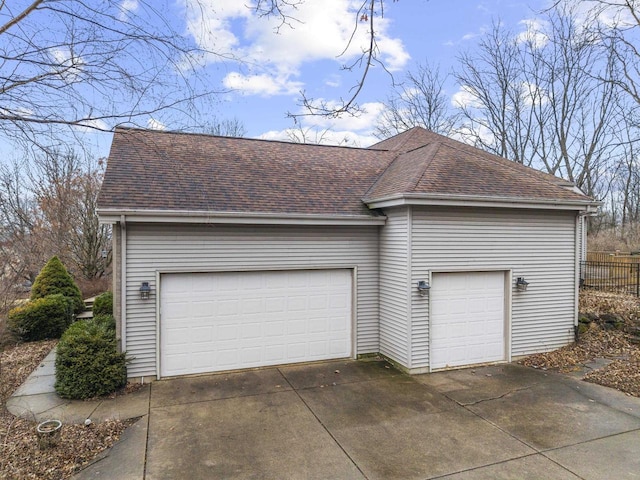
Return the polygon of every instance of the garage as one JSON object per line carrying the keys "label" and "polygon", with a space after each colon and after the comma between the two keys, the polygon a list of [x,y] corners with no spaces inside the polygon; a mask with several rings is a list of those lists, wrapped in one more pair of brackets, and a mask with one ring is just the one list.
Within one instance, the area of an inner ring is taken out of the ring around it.
{"label": "garage", "polygon": [[348,357],[352,357],[352,269],[347,269],[199,273],[171,273],[160,275],[160,373],[163,377]]}
{"label": "garage", "polygon": [[436,273],[432,274],[431,302],[431,358],[430,365],[432,370],[464,366],[506,360],[505,329],[505,281],[506,273],[502,271],[486,272]]}

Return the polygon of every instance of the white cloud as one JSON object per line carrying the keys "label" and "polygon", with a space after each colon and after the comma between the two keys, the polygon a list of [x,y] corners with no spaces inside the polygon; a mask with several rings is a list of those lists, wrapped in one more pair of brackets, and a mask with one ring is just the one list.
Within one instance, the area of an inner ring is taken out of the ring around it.
{"label": "white cloud", "polygon": [[88,132],[93,132],[97,130],[101,130],[105,131],[109,130],[109,126],[103,120],[99,119],[89,119],[84,121],[79,125],[75,127],[78,131],[87,133]]}
{"label": "white cloud", "polygon": [[549,103],[549,96],[548,92],[540,88],[540,86],[534,83],[526,82],[521,83],[521,94],[524,101],[526,105],[531,106],[535,104],[539,105],[543,105]]}
{"label": "white cloud", "polygon": [[66,82],[71,83],[77,80],[82,71],[84,64],[83,58],[74,55],[69,49],[65,49],[51,48],[49,53],[56,64],[53,70],[59,74]]}
{"label": "white cloud", "polygon": [[[337,118],[333,118],[321,116],[315,117],[302,117],[302,124],[307,127],[311,126],[323,129],[328,129],[338,131],[351,131],[366,132],[368,135],[373,129],[385,106],[380,102],[368,102],[360,105],[361,111],[358,115],[348,115],[344,114]],[[335,109],[339,107],[340,103],[332,100],[326,101],[319,99],[313,104],[319,104],[324,102],[324,105],[330,109]]]}
{"label": "white cloud", "polygon": [[138,0],[122,0],[120,7],[120,11],[119,16],[120,20],[125,21],[129,18],[130,13],[138,11],[139,5]]}
{"label": "white cloud", "polygon": [[461,44],[475,39],[483,35],[487,30],[486,26],[481,26],[477,32],[469,32],[465,34],[457,40],[450,40],[443,43],[444,46],[456,46]]}
{"label": "white cloud", "polygon": [[167,130],[167,126],[158,120],[152,117],[151,116],[147,121],[147,128],[154,130]]}
{"label": "white cloud", "polygon": [[358,147],[366,147],[380,141],[371,134],[360,134],[356,132],[348,131],[329,130],[309,127],[310,128],[292,128],[278,131],[274,130],[263,133],[259,138],[270,140],[276,140],[300,143],[314,143],[328,145],[334,145]]}
{"label": "white cloud", "polygon": [[[181,0],[187,14],[187,31],[202,48],[212,53],[205,59],[209,64],[231,58],[241,60],[252,69],[249,75],[268,75],[278,78],[297,76],[302,65],[323,60],[331,60],[346,65],[359,57],[369,41],[367,22],[355,22],[356,14],[361,2],[354,0],[338,0],[308,1],[297,3],[285,12],[292,17],[288,24],[281,24],[281,19],[274,17],[261,17],[255,13],[255,0],[244,2],[236,0]],[[391,71],[402,69],[410,58],[401,40],[388,34],[390,22],[387,18],[376,18],[376,38],[379,50],[379,57]]]}
{"label": "white cloud", "polygon": [[477,93],[470,87],[466,85],[462,85],[457,92],[452,95],[451,99],[451,103],[454,107],[459,108],[475,108],[481,106],[478,97]]}
{"label": "white cloud", "polygon": [[223,83],[226,88],[232,89],[248,95],[258,95],[269,96],[287,94],[297,94],[301,90],[303,85],[301,82],[291,81],[285,76],[280,77],[270,76],[266,74],[244,75],[237,72],[231,72],[224,78]]}
{"label": "white cloud", "polygon": [[333,74],[335,75],[331,75],[324,81],[327,86],[335,88],[340,86],[341,84],[341,77],[337,75]]}
{"label": "white cloud", "polygon": [[576,1],[578,0],[565,0],[575,12],[577,19],[583,23],[587,24],[595,20],[602,26],[609,28],[618,27],[624,28],[636,25],[635,20],[626,4],[627,0],[611,0],[605,3],[600,1],[586,0]]}
{"label": "white cloud", "polygon": [[453,132],[450,134],[451,138],[461,141],[470,145],[476,145],[477,141],[481,140],[484,145],[493,145],[495,141],[495,137],[489,129],[480,122],[472,126],[468,124],[460,126]]}
{"label": "white cloud", "polygon": [[[278,131],[269,131],[262,134],[260,138],[275,140],[295,141],[300,142],[365,147],[380,141],[373,134],[376,123],[383,111],[384,105],[378,102],[371,102],[361,105],[362,111],[358,116],[344,115],[338,118],[316,117],[300,117],[300,125],[296,128],[291,128]],[[326,105],[330,108],[338,106],[338,101],[326,101]]]}
{"label": "white cloud", "polygon": [[533,18],[531,19],[525,19],[520,21],[518,24],[524,26],[524,30],[517,35],[516,39],[518,43],[530,43],[535,48],[542,48],[549,42],[549,38],[545,31],[548,25],[547,22],[540,19]]}

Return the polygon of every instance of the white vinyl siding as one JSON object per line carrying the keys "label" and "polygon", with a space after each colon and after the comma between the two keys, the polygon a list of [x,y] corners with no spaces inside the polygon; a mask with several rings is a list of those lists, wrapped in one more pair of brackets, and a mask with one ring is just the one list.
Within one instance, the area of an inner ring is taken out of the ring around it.
{"label": "white vinyl siding", "polygon": [[410,351],[409,331],[410,305],[409,280],[408,276],[409,266],[409,210],[404,207],[386,210],[387,224],[381,229],[380,238],[380,353],[406,366],[409,365]]}
{"label": "white vinyl siding", "polygon": [[[129,223],[127,227],[126,303],[126,347],[128,355],[133,358],[128,368],[128,376],[133,377],[156,375],[156,277],[159,272],[201,272],[274,270],[316,268],[353,268],[357,279],[353,294],[355,301],[356,354],[379,353],[378,327],[378,227],[356,226],[352,227],[328,226],[236,226],[214,225],[203,226],[161,225],[145,225]],[[152,298],[144,301],[139,298],[139,288],[142,281],[150,282]]]}
{"label": "white vinyl siding", "polygon": [[[512,271],[513,279],[522,275],[530,283],[527,292],[514,292],[512,284],[511,352],[514,356],[555,349],[570,342],[573,337],[575,278],[575,212],[553,211],[427,207],[413,207],[411,267],[413,279],[426,278],[431,272]],[[427,297],[413,296],[412,330],[422,332],[428,327]],[[424,349],[424,337],[413,334],[413,352],[412,368],[428,367],[429,361]]]}

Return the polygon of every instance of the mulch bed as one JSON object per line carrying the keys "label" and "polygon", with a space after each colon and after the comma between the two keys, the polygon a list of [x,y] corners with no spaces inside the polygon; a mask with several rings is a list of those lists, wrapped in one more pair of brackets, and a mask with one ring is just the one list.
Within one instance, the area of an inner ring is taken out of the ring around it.
{"label": "mulch bed", "polygon": [[55,345],[56,341],[43,341],[17,345],[6,348],[0,355],[0,479],[36,479],[55,480],[67,478],[77,472],[100,452],[112,446],[119,438],[122,433],[134,420],[124,421],[112,420],[87,426],[81,425],[63,425],[58,445],[41,451],[38,446],[36,431],[37,423],[12,416],[5,408],[6,401],[17,387],[21,385]]}

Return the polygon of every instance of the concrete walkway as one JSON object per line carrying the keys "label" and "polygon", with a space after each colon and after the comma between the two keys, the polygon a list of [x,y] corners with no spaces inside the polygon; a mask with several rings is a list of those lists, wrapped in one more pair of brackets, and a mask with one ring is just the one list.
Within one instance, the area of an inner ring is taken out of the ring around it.
{"label": "concrete walkway", "polygon": [[115,446],[74,477],[78,480],[95,479],[251,478],[350,479],[536,479],[545,478],[582,480],[640,478],[640,400],[601,386],[581,382],[571,377],[508,364],[407,377],[382,361],[335,361],[157,381],[132,395],[94,402],[71,402],[59,399],[51,391],[51,358],[10,399],[10,411],[35,419],[58,418],[66,422],[142,416]]}
{"label": "concrete walkway", "polygon": [[55,378],[55,348],[32,373],[23,385],[18,388],[8,400],[6,407],[11,414],[37,422],[41,422],[50,419],[58,419],[65,423],[83,424],[88,418],[95,422],[100,422],[110,419],[126,419],[140,417],[148,414],[150,390],[148,385],[131,394],[108,399],[104,399],[92,401],[70,400],[60,398],[56,393],[54,388]]}

